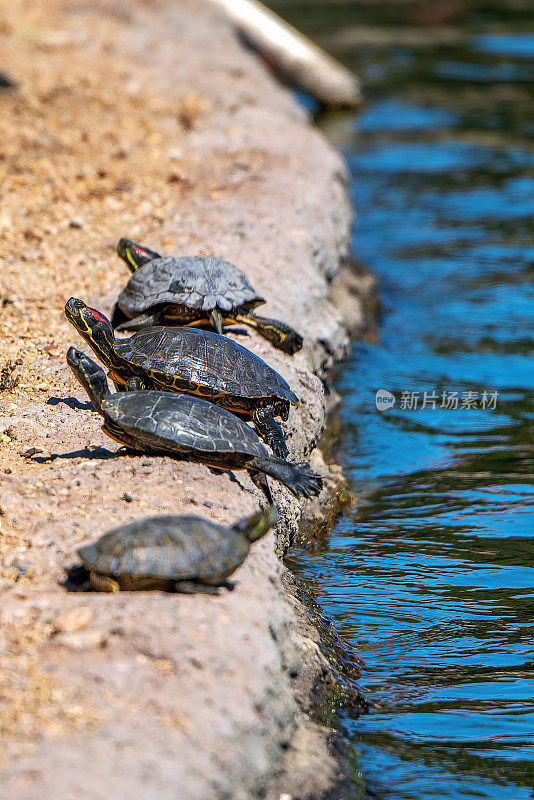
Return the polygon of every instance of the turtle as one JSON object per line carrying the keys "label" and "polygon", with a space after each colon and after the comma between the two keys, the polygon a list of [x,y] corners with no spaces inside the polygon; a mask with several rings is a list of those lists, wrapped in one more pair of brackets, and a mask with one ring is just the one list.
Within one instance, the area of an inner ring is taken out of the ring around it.
{"label": "turtle", "polygon": [[283,432],[275,416],[287,421],[290,405],[297,406],[300,401],[283,378],[260,358],[233,340],[215,333],[194,328],[173,328],[158,326],[141,330],[124,339],[116,339],[111,323],[103,314],[75,298],[70,298],[65,305],[65,314],[109,370],[117,389],[153,389],[197,395],[253,421],[256,429],[279,457],[286,458],[288,451]]}
{"label": "turtle", "polygon": [[254,329],[277,348],[291,355],[300,350],[303,344],[303,337],[284,322],[254,314],[254,309],[266,301],[256,293],[245,274],[230,262],[211,256],[165,257],[127,238],[120,238],[117,248],[118,254],[134,273],[119,295],[112,319],[113,326],[118,330],[133,331],[159,324],[185,326],[212,325],[219,334],[223,334],[223,325],[244,324]]}
{"label": "turtle", "polygon": [[265,495],[269,503],[273,502],[266,475],[281,482],[297,497],[309,497],[320,492],[322,480],[306,462],[295,464],[271,455],[252,427],[235,415],[225,409],[197,397],[154,390],[145,390],[111,393],[104,370],[83,352],[71,346],[67,354],[67,363],[87,392],[95,410],[104,417],[103,432],[133,451],[143,451],[201,463],[218,470],[246,469],[256,485]]}
{"label": "turtle", "polygon": [[[237,522],[230,528],[196,516],[164,515],[141,519],[109,531],[92,543],[76,549],[83,566],[83,577],[87,582],[87,571],[91,587],[99,591],[111,592],[152,589],[217,594],[218,589],[246,558],[251,544],[265,535],[279,521],[275,505],[270,505],[265,509]],[[81,584],[82,574],[77,570],[76,583]],[[73,567],[66,572],[72,574]]]}

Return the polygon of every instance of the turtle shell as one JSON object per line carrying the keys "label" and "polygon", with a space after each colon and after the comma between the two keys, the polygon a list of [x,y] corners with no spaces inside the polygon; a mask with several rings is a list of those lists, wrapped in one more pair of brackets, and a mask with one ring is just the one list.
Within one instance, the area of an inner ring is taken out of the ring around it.
{"label": "turtle shell", "polygon": [[160,385],[186,392],[186,387],[172,386],[174,379],[209,389],[212,396],[214,392],[241,398],[275,398],[297,406],[299,401],[282,376],[256,355],[231,339],[212,332],[189,328],[172,328],[158,326],[140,330],[130,337],[116,342],[115,350],[119,356],[130,364],[139,367]]}
{"label": "turtle shell", "polygon": [[143,448],[157,452],[175,453],[180,456],[216,465],[221,464],[240,466],[256,456],[265,457],[269,452],[254,430],[240,418],[225,409],[196,397],[157,391],[117,392],[105,397],[101,406],[106,422],[104,427],[111,432],[119,430],[126,433],[127,438]]}
{"label": "turtle shell", "polygon": [[245,536],[236,530],[197,517],[169,515],[138,520],[110,531],[93,543],[78,549],[78,553],[85,567],[98,573],[112,576],[127,575],[175,580],[195,580],[209,584],[221,584],[244,560],[249,550],[249,543]]}
{"label": "turtle shell", "polygon": [[139,267],[133,274],[118,298],[118,305],[126,314],[135,315],[140,314],[155,306],[162,304],[175,304],[209,312],[216,308],[226,312],[243,306],[253,308],[265,301],[256,293],[245,274],[231,263],[214,257],[194,256],[181,258],[173,257],[162,257],[156,258]]}

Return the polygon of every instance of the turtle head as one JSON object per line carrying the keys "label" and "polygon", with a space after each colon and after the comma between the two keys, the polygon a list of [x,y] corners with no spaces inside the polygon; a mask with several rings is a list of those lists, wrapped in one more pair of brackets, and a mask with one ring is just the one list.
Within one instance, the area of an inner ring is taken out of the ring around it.
{"label": "turtle head", "polygon": [[117,252],[120,258],[124,260],[133,273],[138,269],[138,268],[152,260],[161,257],[159,254],[133,241],[126,238],[121,238],[118,243],[117,248]]}
{"label": "turtle head", "polygon": [[278,521],[278,513],[276,505],[272,504],[264,510],[242,520],[235,524],[234,528],[246,536],[251,543],[264,536]]}
{"label": "turtle head", "polygon": [[115,336],[110,321],[98,311],[88,306],[81,300],[71,297],[65,305],[65,313],[67,318],[103,361],[108,363],[115,344]]}
{"label": "turtle head", "polygon": [[102,413],[101,404],[105,396],[109,393],[109,389],[106,377],[103,369],[94,361],[83,352],[71,346],[67,352],[67,361],[68,365],[80,383],[86,391],[95,409],[98,413]]}

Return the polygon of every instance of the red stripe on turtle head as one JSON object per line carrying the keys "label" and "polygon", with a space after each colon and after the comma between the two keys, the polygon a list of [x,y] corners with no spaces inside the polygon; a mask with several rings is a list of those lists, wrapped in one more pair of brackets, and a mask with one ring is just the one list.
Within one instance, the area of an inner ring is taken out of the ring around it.
{"label": "red stripe on turtle head", "polygon": [[144,249],[141,247],[137,245],[132,245],[131,248],[139,257],[144,258],[151,260],[153,258],[153,254],[151,251]]}
{"label": "red stripe on turtle head", "polygon": [[101,313],[95,309],[92,308],[88,306],[86,306],[86,311],[90,313],[93,318],[98,322],[98,321],[102,321],[108,324],[110,324],[109,320]]}

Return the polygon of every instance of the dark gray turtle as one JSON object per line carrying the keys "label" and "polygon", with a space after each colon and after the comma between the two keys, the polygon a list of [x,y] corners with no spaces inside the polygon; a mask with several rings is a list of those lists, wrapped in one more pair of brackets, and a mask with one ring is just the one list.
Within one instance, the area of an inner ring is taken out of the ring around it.
{"label": "dark gray turtle", "polygon": [[[229,528],[195,516],[159,516],[138,520],[105,533],[96,541],[77,550],[84,567],[88,571],[91,584],[97,591],[116,592],[123,590],[137,590],[152,589],[214,593],[246,558],[251,543],[265,535],[278,520],[277,508],[271,504],[267,509],[243,520]],[[81,578],[78,572],[77,581]]]}
{"label": "dark gray turtle", "polygon": [[119,296],[112,321],[113,328],[130,331],[161,324],[167,325],[188,326],[211,324],[219,334],[223,334],[223,324],[232,325],[240,323],[253,328],[276,347],[289,354],[293,354],[302,348],[303,338],[288,325],[280,321],[255,315],[252,310],[266,301],[258,295],[243,272],[229,262],[211,256],[164,257],[126,238],[121,238],[116,251],[134,273]]}
{"label": "dark gray turtle", "polygon": [[184,393],[200,396],[253,421],[259,434],[265,439],[279,457],[284,458],[289,454],[283,432],[274,416],[287,420],[290,405],[298,405],[298,399],[281,376],[260,358],[232,340],[212,332],[188,328],[153,327],[142,330],[127,339],[116,339],[111,325],[104,315],[75,298],[70,298],[65,307],[66,316],[107,367],[117,388],[142,388]]}
{"label": "dark gray turtle", "polygon": [[271,504],[272,498],[265,474],[281,482],[297,497],[318,494],[322,485],[322,480],[307,463],[293,464],[271,455],[254,430],[238,417],[222,408],[196,397],[157,391],[134,391],[111,394],[103,369],[82,352],[70,347],[67,354],[67,362],[88,394],[95,408],[104,418],[103,430],[112,438],[132,449],[198,462],[220,469],[246,469],[255,483],[264,493]]}

